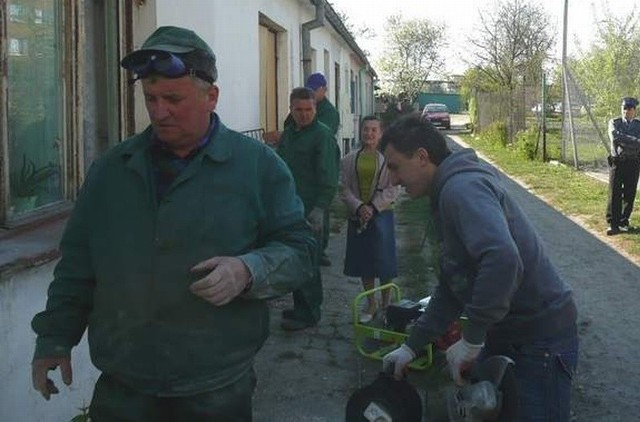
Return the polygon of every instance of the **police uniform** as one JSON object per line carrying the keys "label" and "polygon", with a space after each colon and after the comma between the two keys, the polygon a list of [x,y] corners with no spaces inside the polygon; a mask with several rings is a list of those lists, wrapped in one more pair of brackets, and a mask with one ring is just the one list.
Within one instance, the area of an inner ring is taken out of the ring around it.
{"label": "police uniform", "polygon": [[[609,183],[609,192],[606,219],[609,224],[608,235],[613,235],[628,230],[630,217],[632,212],[637,189],[638,180],[640,172],[640,120],[634,119],[628,120],[624,116],[609,120],[609,135],[611,142],[611,149],[609,159],[610,168]],[[634,98],[624,98],[622,105],[623,109],[637,107],[638,101]]]}

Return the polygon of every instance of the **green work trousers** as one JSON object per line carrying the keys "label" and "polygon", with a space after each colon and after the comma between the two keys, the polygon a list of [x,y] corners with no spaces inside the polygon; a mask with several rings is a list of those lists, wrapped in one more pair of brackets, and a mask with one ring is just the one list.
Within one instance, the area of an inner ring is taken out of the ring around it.
{"label": "green work trousers", "polygon": [[319,263],[322,252],[323,239],[324,235],[323,232],[314,232],[314,236],[317,242],[316,255],[314,261],[313,278],[306,283],[300,288],[293,292],[294,312],[294,318],[306,322],[315,323],[319,322],[321,315],[321,306],[323,299],[323,292],[322,281]]}
{"label": "green work trousers", "polygon": [[91,422],[250,422],[252,418],[252,397],[256,382],[255,374],[252,368],[237,381],[230,385],[216,390],[183,397],[167,397],[142,394],[132,389],[110,376],[102,374],[96,384],[90,407]]}
{"label": "green work trousers", "polygon": [[322,254],[324,254],[327,247],[330,234],[330,211],[328,208],[324,210],[323,220],[324,220],[323,230],[322,249]]}

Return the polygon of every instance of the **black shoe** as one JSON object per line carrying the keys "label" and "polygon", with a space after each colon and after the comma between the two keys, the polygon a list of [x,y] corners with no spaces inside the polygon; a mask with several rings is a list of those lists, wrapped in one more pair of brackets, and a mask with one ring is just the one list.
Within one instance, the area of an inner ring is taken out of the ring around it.
{"label": "black shoe", "polygon": [[607,236],[611,236],[616,235],[622,233],[620,229],[621,228],[615,227],[611,227],[606,231]]}
{"label": "black shoe", "polygon": [[315,322],[307,321],[296,319],[283,319],[281,323],[281,328],[286,331],[297,331],[312,327],[318,324]]}
{"label": "black shoe", "polygon": [[331,266],[331,262],[329,258],[326,254],[323,254],[320,259],[320,261],[319,261],[321,266]]}

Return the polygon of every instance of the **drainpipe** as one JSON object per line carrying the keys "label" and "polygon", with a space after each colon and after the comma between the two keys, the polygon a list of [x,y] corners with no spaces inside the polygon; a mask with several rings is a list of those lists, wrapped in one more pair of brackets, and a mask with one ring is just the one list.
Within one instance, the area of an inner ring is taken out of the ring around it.
{"label": "drainpipe", "polygon": [[303,73],[304,77],[303,82],[305,82],[311,73],[311,52],[310,31],[317,28],[324,26],[325,14],[325,0],[315,0],[315,17],[313,20],[303,23],[301,28],[302,42],[302,51]]}

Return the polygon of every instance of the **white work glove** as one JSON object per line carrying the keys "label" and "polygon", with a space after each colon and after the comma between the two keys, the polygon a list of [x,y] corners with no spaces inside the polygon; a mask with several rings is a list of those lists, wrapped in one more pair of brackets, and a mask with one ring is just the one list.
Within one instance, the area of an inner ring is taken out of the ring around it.
{"label": "white work glove", "polygon": [[318,233],[322,232],[324,225],[324,210],[318,207],[314,207],[309,214],[307,218],[310,224],[313,231]]}
{"label": "white work glove", "polygon": [[407,371],[407,367],[416,357],[416,355],[410,347],[403,343],[400,347],[394,350],[383,357],[383,372],[387,373],[393,371],[394,378],[397,380],[401,380]]}
{"label": "white work glove", "polygon": [[207,270],[213,270],[203,278],[193,283],[189,287],[191,292],[211,303],[218,306],[226,304],[250,287],[251,279],[251,274],[244,262],[238,258],[234,257],[216,257],[203,261],[191,268],[191,272],[201,272]]}
{"label": "white work glove", "polygon": [[485,343],[477,345],[469,343],[462,338],[446,350],[446,358],[454,381],[457,385],[462,386],[466,384],[462,376],[462,373],[470,368],[482,349]]}

